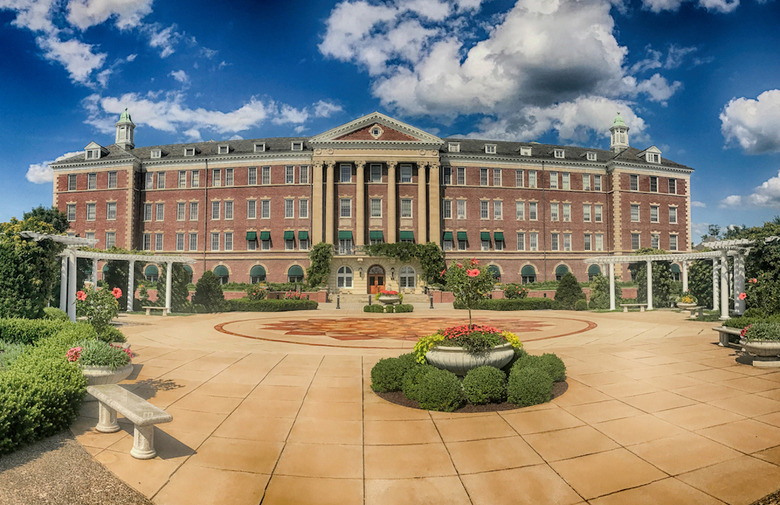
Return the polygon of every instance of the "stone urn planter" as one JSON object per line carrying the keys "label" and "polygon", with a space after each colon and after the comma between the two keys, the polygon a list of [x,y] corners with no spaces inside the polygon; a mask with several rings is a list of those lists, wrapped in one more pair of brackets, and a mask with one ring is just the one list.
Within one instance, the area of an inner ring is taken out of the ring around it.
{"label": "stone urn planter", "polygon": [[133,372],[133,365],[130,363],[112,371],[108,366],[82,366],[82,373],[87,379],[87,385],[116,384],[127,378]]}
{"label": "stone urn planter", "polygon": [[380,295],[377,299],[379,300],[378,301],[385,305],[398,304],[402,303],[401,302],[400,297],[399,295]]}
{"label": "stone urn planter", "polygon": [[780,341],[743,341],[741,342],[745,351],[752,356],[767,358],[776,358],[780,356]]}
{"label": "stone urn planter", "polygon": [[459,376],[465,376],[468,371],[479,366],[492,366],[497,368],[501,368],[511,361],[514,355],[514,349],[511,343],[508,342],[488,349],[484,352],[478,353],[469,352],[465,348],[461,347],[438,346],[431,349],[426,353],[425,358],[428,363],[438,368],[450,371]]}
{"label": "stone urn planter", "polygon": [[684,310],[688,310],[692,308],[697,306],[697,304],[695,303],[689,303],[677,302],[676,305],[679,308]]}

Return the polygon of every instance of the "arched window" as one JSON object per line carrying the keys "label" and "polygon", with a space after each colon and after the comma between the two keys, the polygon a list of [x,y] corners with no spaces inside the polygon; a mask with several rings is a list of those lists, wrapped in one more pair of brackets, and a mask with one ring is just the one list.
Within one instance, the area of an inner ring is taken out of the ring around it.
{"label": "arched window", "polygon": [[264,267],[260,265],[256,265],[251,268],[250,273],[251,283],[257,283],[266,281],[266,271]]}
{"label": "arched window", "polygon": [[192,283],[193,279],[193,269],[188,265],[184,265],[183,267],[184,269],[187,274],[188,282],[191,283]]}
{"label": "arched window", "polygon": [[226,266],[222,265],[218,265],[218,266],[214,268],[213,272],[220,280],[220,284],[225,284],[229,282],[229,272]]}
{"label": "arched window", "polygon": [[532,283],[536,282],[536,274],[535,269],[532,265],[527,265],[522,268],[521,273],[521,280],[522,284]]}
{"label": "arched window", "polygon": [[556,267],[555,273],[555,277],[557,281],[560,281],[565,274],[570,272],[568,266],[564,265],[558,265],[560,266]]}
{"label": "arched window", "polygon": [[601,275],[601,270],[599,266],[594,264],[595,265],[591,265],[588,269],[588,281],[592,281],[596,276]]}
{"label": "arched window", "polygon": [[144,270],[144,276],[146,280],[154,282],[158,281],[159,275],[159,271],[156,265],[151,264],[146,266]]}
{"label": "arched window", "polygon": [[289,268],[288,273],[288,281],[293,283],[298,282],[303,282],[304,278],[303,268],[297,265],[294,265]]}
{"label": "arched window", "polygon": [[399,288],[415,288],[416,284],[416,277],[415,270],[409,265],[401,267],[399,275]]}
{"label": "arched window", "polygon": [[501,272],[498,266],[496,265],[489,265],[488,268],[489,273],[491,274],[493,278],[496,282],[500,282],[501,278]]}
{"label": "arched window", "polygon": [[343,266],[338,269],[337,274],[337,288],[353,288],[353,272],[351,268],[347,266]]}
{"label": "arched window", "polygon": [[681,270],[679,265],[675,264],[671,264],[671,265],[670,269],[674,280],[679,282],[680,280],[681,282]]}

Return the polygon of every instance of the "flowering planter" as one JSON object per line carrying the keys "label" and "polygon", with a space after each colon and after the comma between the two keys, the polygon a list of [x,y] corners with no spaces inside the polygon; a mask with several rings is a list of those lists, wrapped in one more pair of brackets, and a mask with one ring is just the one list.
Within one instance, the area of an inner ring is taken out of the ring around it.
{"label": "flowering planter", "polygon": [[697,304],[695,303],[689,303],[677,302],[676,304],[678,308],[685,310],[688,310],[692,308],[697,306]]}
{"label": "flowering planter", "polygon": [[742,345],[745,351],[752,356],[761,357],[776,357],[780,356],[780,341],[743,341]]}
{"label": "flowering planter", "polygon": [[133,365],[130,363],[112,371],[108,366],[82,366],[82,373],[87,379],[87,386],[107,384],[116,384],[127,378],[133,372]]}
{"label": "flowering planter", "polygon": [[493,347],[483,352],[477,353],[469,352],[465,348],[461,347],[438,346],[431,349],[425,355],[426,361],[430,364],[438,368],[450,371],[460,376],[464,376],[469,370],[481,366],[492,366],[496,368],[501,368],[511,361],[514,355],[514,350],[511,343],[507,343]]}
{"label": "flowering planter", "polygon": [[380,295],[377,299],[377,300],[385,305],[395,304],[399,304],[401,302],[400,297],[399,295]]}

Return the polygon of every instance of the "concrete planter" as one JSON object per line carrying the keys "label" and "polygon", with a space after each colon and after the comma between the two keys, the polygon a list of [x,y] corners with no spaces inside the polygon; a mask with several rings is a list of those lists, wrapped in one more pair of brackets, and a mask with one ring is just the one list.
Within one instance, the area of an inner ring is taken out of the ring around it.
{"label": "concrete planter", "polygon": [[510,343],[506,343],[487,350],[481,353],[473,353],[468,351],[462,347],[455,347],[441,346],[435,347],[428,351],[425,356],[428,363],[438,368],[450,371],[460,376],[464,376],[471,369],[481,366],[492,366],[496,368],[501,368],[511,361],[514,355],[514,349]]}
{"label": "concrete planter", "polygon": [[377,300],[385,305],[398,304],[400,304],[401,303],[400,296],[398,295],[380,295]]}
{"label": "concrete planter", "polygon": [[689,303],[677,302],[676,305],[679,308],[684,310],[688,310],[692,308],[697,306],[697,304],[695,303]]}
{"label": "concrete planter", "polygon": [[742,344],[745,351],[752,356],[761,357],[776,357],[780,356],[780,341],[743,341]]}
{"label": "concrete planter", "polygon": [[108,366],[82,366],[82,373],[87,379],[87,386],[107,384],[115,384],[127,378],[133,372],[133,365],[129,362],[127,365],[112,371]]}

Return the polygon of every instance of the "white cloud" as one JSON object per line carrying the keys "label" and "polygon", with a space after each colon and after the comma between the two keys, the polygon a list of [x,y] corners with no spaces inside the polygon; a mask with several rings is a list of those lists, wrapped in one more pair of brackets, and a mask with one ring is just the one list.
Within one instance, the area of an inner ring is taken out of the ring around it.
{"label": "white cloud", "polygon": [[83,30],[102,23],[112,17],[116,18],[115,24],[120,29],[125,29],[137,26],[141,23],[141,19],[152,12],[152,6],[153,0],[69,0],[67,20],[73,25]]}
{"label": "white cloud", "polygon": [[44,51],[45,58],[62,64],[68,72],[73,81],[85,84],[89,82],[90,76],[94,71],[102,67],[106,59],[106,54],[93,52],[94,46],[75,39],[61,41],[57,35],[51,36],[41,36],[36,39],[38,44]]}
{"label": "white cloud", "polygon": [[649,79],[638,82],[636,86],[636,91],[647,94],[650,100],[654,102],[659,102],[665,106],[667,101],[676,91],[682,87],[682,82],[676,81],[670,84],[664,77],[657,73]]}
{"label": "white cloud", "polygon": [[335,113],[343,110],[341,106],[327,101],[320,100],[313,105],[313,112],[315,117],[321,118],[325,118],[329,117]]}
{"label": "white cloud", "polygon": [[740,0],[651,0],[642,0],[643,8],[656,13],[667,11],[678,11],[682,4],[688,1],[692,1],[697,7],[721,13],[728,13],[733,11],[739,6]]}
{"label": "white cloud", "polygon": [[278,108],[277,114],[273,117],[272,122],[276,124],[285,124],[289,123],[294,124],[300,124],[305,122],[308,118],[308,113],[306,109],[298,109],[288,105],[284,104]]}
{"label": "white cloud", "polygon": [[62,155],[53,160],[44,161],[40,163],[30,164],[25,177],[29,181],[35,184],[41,184],[53,182],[53,171],[50,167],[50,164],[79,154],[83,154],[83,151],[78,151],[76,152],[70,152]]}
{"label": "white cloud", "polygon": [[160,58],[166,58],[175,52],[177,44],[182,40],[184,34],[177,32],[175,24],[170,26],[164,27],[159,23],[141,25],[141,32],[145,34],[148,38],[150,47],[160,50]]}
{"label": "white cloud", "polygon": [[731,208],[740,207],[742,204],[743,197],[739,195],[730,195],[723,199],[719,203],[719,208]]}
{"label": "white cloud", "polygon": [[694,201],[696,200],[692,201],[691,202],[691,206],[695,208],[705,208],[707,207],[706,203],[699,201]]}
{"label": "white cloud", "polygon": [[758,154],[770,152],[780,152],[780,88],[763,92],[756,99],[740,98],[732,99],[724,108],[720,116],[722,132],[727,142],[737,142],[748,154]]}
{"label": "white cloud", "polygon": [[12,24],[20,28],[25,28],[35,32],[53,32],[55,29],[52,19],[52,9],[58,0],[0,0],[0,10],[10,10],[15,12],[16,16]]}
{"label": "white cloud", "polygon": [[768,179],[754,189],[752,193],[746,196],[738,195],[732,195],[728,196],[719,202],[719,208],[729,208],[749,206],[752,207],[762,207],[780,209],[780,170],[777,175]]}
{"label": "white cloud", "polygon": [[126,59],[127,62],[132,62],[137,58],[137,54],[131,54],[127,56]]}
{"label": "white cloud", "polygon": [[169,76],[173,77],[175,80],[183,84],[188,84],[190,79],[186,71],[182,70],[177,70],[179,71],[170,71]]}

